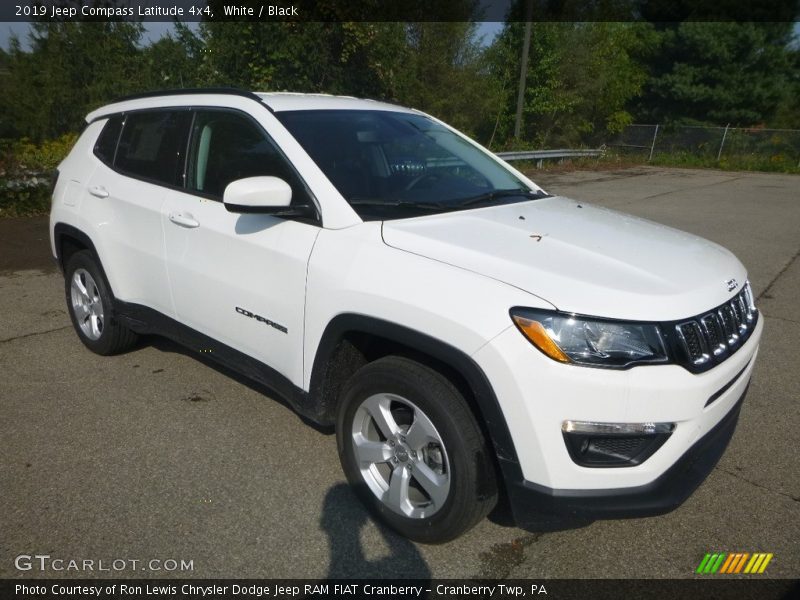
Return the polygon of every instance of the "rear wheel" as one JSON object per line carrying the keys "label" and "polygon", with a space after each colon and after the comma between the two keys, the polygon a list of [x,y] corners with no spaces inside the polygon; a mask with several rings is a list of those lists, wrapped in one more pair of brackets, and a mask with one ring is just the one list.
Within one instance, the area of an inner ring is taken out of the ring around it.
{"label": "rear wheel", "polygon": [[136,342],[137,335],[113,319],[112,297],[107,284],[93,254],[83,249],[70,257],[65,270],[65,291],[68,310],[74,327],[79,337],[86,347],[98,354],[105,355],[116,354],[128,349]]}
{"label": "rear wheel", "polygon": [[366,365],[351,378],[344,389],[337,422],[337,440],[341,462],[348,479],[367,506],[385,523],[410,539],[428,543],[439,543],[451,540],[468,530],[488,514],[496,502],[497,492],[493,464],[483,436],[465,399],[452,383],[436,371],[407,358],[390,356]]}

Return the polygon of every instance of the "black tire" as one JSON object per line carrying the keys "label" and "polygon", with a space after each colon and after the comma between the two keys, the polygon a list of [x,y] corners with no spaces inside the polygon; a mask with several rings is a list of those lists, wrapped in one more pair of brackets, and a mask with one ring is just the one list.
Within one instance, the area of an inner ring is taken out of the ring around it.
{"label": "black tire", "polygon": [[[344,473],[360,498],[378,519],[405,537],[424,543],[442,543],[452,540],[470,529],[487,515],[497,502],[497,484],[493,461],[483,435],[464,397],[448,379],[433,369],[405,357],[388,356],[366,365],[353,375],[343,389],[337,417],[337,446]],[[400,435],[384,435],[373,416],[377,406],[387,406],[392,416],[383,427],[399,426]],[[356,437],[362,443],[379,444],[380,458],[372,465],[372,458],[362,461],[357,458]],[[395,476],[409,479],[405,502],[396,503],[391,497],[391,485]],[[419,447],[420,431],[426,431],[426,440],[440,439],[441,447],[433,440]],[[434,489],[436,494],[429,494],[425,489]],[[427,481],[429,488],[423,487],[422,480]],[[417,432],[410,431],[416,424]]]}
{"label": "black tire", "polygon": [[[132,347],[137,340],[137,335],[114,319],[112,295],[102,271],[99,267],[93,253],[87,250],[82,250],[69,257],[65,270],[65,292],[67,307],[73,326],[81,342],[94,353],[101,355],[111,355],[120,353]],[[73,299],[73,293],[77,294],[78,303],[84,302],[87,306],[91,305],[93,311],[97,313],[94,317],[87,312],[83,312]],[[73,283],[76,273],[86,293],[81,293],[73,290]],[[88,324],[93,318],[96,325]]]}

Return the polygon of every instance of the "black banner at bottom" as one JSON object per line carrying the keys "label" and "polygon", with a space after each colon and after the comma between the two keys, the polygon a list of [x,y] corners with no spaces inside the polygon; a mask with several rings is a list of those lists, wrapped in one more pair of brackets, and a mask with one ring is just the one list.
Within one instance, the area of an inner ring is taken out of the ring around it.
{"label": "black banner at bottom", "polygon": [[708,578],[687,580],[651,579],[620,580],[606,579],[473,580],[433,580],[429,579],[389,580],[232,580],[122,579],[112,580],[70,579],[0,580],[0,599],[74,600],[83,599],[116,600],[126,598],[166,598],[178,600],[211,600],[316,599],[347,600],[355,598],[369,598],[377,600],[446,600],[458,598],[504,600],[520,598],[533,598],[565,600],[586,600],[626,598],[654,600],[658,599],[761,600],[800,598],[800,584],[797,580],[743,579]]}

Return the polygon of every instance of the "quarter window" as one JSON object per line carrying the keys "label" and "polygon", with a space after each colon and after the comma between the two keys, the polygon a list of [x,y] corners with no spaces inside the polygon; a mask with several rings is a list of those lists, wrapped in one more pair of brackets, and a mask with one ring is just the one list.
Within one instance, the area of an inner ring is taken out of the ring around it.
{"label": "quarter window", "polygon": [[116,154],[115,167],[120,170],[133,176],[169,185],[183,186],[184,153],[191,120],[191,111],[184,111],[152,111],[128,114],[126,119]]}
{"label": "quarter window", "polygon": [[115,115],[108,120],[100,134],[94,147],[94,153],[101,161],[110,166],[113,164],[114,156],[122,127],[123,119],[121,115]]}

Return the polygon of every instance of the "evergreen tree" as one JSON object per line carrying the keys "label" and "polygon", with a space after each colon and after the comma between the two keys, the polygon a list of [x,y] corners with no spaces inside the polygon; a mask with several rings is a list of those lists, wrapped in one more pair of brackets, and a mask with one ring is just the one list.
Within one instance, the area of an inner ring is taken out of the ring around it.
{"label": "evergreen tree", "polygon": [[797,63],[792,64],[792,52],[789,46],[792,34],[792,23],[724,23],[685,22],[660,26],[657,43],[650,46],[657,49],[644,59],[648,67],[649,77],[643,94],[636,104],[635,111],[639,120],[656,123],[673,122],[718,125],[749,125],[769,123],[782,101],[792,77],[797,78]]}
{"label": "evergreen tree", "polygon": [[3,125],[19,136],[26,136],[36,140],[56,137],[64,133],[81,130],[84,117],[89,111],[119,96],[136,91],[141,88],[141,73],[137,59],[140,52],[138,45],[143,27],[137,23],[113,22],[40,22],[33,24],[30,36],[30,51],[24,51],[19,41],[12,38],[7,64],[6,85],[0,101],[5,120]]}

